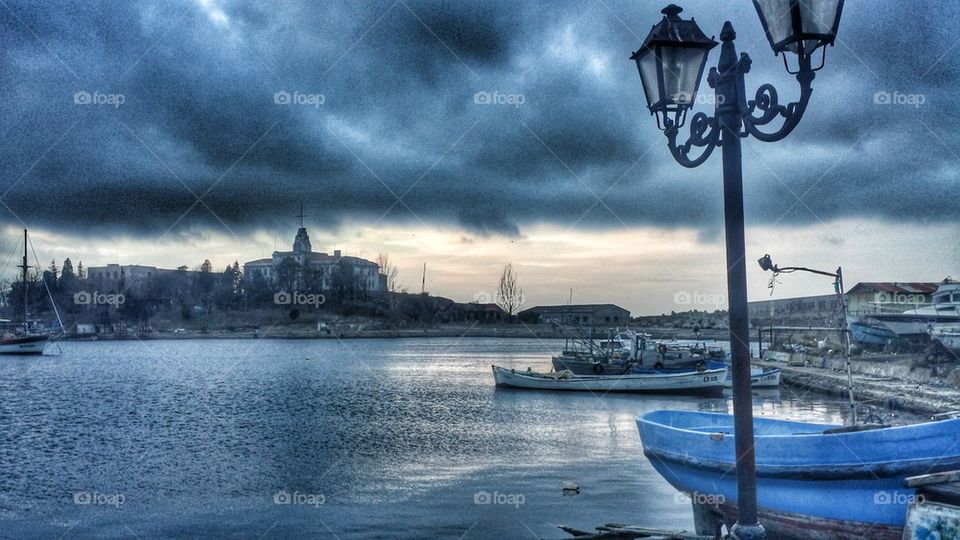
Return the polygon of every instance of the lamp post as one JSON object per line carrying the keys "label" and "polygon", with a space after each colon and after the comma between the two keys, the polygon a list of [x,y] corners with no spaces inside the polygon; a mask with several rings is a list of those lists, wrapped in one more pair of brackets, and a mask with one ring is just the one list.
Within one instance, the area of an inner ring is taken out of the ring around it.
{"label": "lamp post", "polygon": [[[745,53],[738,57],[734,42],[736,35],[731,22],[725,22],[720,35],[722,46],[718,65],[710,69],[707,80],[715,95],[715,115],[697,112],[690,121],[689,136],[685,142],[678,143],[679,129],[685,125],[688,111],[693,105],[709,52],[717,43],[705,35],[694,21],[680,19],[681,8],[672,4],[662,10],[664,18],[652,28],[641,47],[631,57],[637,64],[649,110],[666,136],[669,150],[676,161],[684,167],[693,168],[705,162],[718,145],[722,148],[727,275],[733,379],[734,422],[737,471],[738,519],[731,531],[733,537],[741,539],[765,538],[766,534],[757,517],[756,485],[745,264],[741,138],[751,136],[766,142],[779,141],[792,132],[801,119],[810,97],[815,72],[824,66],[826,45],[833,45],[844,0],[753,0],[774,54],[782,56],[787,71],[796,76],[800,89],[798,101],[781,106],[775,87],[769,84],[760,85],[753,100],[746,100],[744,75],[750,70],[751,60]],[[780,117],[784,120],[779,129],[765,132],[762,128]],[[693,147],[698,148],[699,156],[691,157]],[[818,51],[822,54],[816,67],[814,60]]]}
{"label": "lamp post", "polygon": [[841,331],[843,336],[846,368],[848,383],[848,393],[852,424],[856,425],[858,421],[857,409],[853,391],[853,385],[850,346],[850,337],[847,319],[848,309],[843,282],[842,267],[838,267],[835,273],[802,267],[779,267],[772,262],[770,255],[766,254],[757,261],[762,270],[774,272],[774,276],[783,273],[789,273],[797,271],[802,271],[826,276],[834,278],[834,289],[840,300],[841,306]]}

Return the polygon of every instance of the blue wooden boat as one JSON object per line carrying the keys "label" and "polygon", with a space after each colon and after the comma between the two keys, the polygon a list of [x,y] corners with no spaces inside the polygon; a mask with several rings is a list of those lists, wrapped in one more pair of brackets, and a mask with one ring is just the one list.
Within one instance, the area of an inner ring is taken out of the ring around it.
{"label": "blue wooden boat", "polygon": [[873,345],[885,346],[897,341],[901,338],[892,330],[888,328],[881,323],[867,319],[860,319],[848,318],[848,327],[854,340],[858,342]]}
{"label": "blue wooden boat", "polygon": [[[760,520],[774,538],[844,538],[901,539],[909,504],[915,500],[916,490],[906,486],[906,477],[960,468],[960,418],[898,427],[855,426],[850,427],[755,418],[755,444]],[[735,522],[737,497],[733,415],[682,411],[659,410],[642,415],[637,420],[645,455],[659,474],[680,491],[708,500],[728,524]]]}

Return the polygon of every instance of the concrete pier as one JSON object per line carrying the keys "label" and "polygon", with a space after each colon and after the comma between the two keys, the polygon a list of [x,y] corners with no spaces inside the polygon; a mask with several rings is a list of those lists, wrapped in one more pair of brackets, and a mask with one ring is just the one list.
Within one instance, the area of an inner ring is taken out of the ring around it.
{"label": "concrete pier", "polygon": [[[899,409],[925,414],[933,414],[960,410],[960,369],[949,363],[926,365],[923,355],[878,355],[853,359],[852,368],[854,379],[854,395],[858,403],[869,405]],[[780,368],[782,372],[781,380],[783,384],[808,390],[842,396],[847,396],[847,380],[843,358],[835,358],[810,356],[805,365],[790,365],[784,362],[767,360],[755,361],[757,365],[767,368]]]}

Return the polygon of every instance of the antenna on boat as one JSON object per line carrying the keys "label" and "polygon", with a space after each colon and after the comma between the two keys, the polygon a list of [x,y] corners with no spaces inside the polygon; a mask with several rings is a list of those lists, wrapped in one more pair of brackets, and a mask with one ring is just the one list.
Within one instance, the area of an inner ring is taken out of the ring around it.
{"label": "antenna on boat", "polygon": [[425,294],[425,280],[426,264],[424,261],[423,265],[422,278],[422,283],[421,294]]}

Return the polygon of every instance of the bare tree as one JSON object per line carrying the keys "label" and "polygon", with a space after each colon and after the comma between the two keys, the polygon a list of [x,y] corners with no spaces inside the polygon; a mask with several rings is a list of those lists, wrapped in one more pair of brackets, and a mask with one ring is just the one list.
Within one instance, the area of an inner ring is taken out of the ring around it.
{"label": "bare tree", "polygon": [[392,293],[400,292],[401,286],[402,286],[399,279],[399,271],[397,267],[390,262],[389,255],[386,253],[379,253],[376,261],[380,269],[380,273],[386,277],[386,291]]}
{"label": "bare tree", "polygon": [[507,263],[501,275],[496,297],[496,303],[512,317],[522,302],[523,291],[519,286],[511,263]]}

